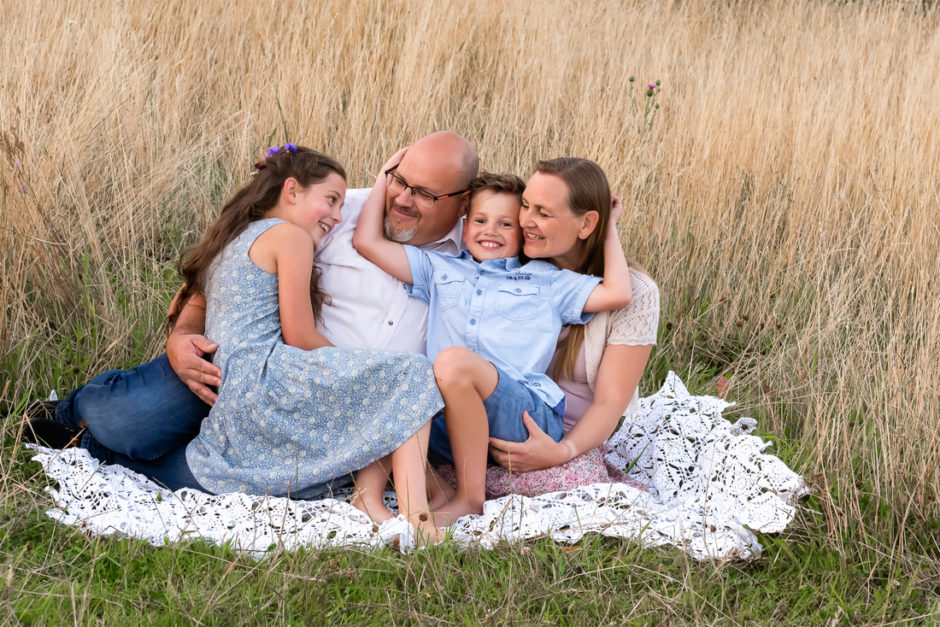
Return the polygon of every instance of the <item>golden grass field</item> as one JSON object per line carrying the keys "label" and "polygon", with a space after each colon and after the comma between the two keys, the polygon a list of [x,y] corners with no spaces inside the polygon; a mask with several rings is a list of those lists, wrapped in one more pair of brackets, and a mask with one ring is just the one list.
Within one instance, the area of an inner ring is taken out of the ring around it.
{"label": "golden grass field", "polygon": [[[104,369],[161,352],[163,313],[177,282],[171,273],[181,249],[201,232],[269,144],[286,140],[322,149],[348,166],[351,186],[367,185],[391,151],[435,129],[455,129],[477,144],[485,169],[529,174],[536,159],[567,155],[588,157],[602,165],[626,205],[621,228],[628,255],[647,268],[660,286],[663,302],[656,372],[643,384],[647,394],[669,367],[684,377],[706,372],[712,394],[718,373],[732,381],[727,396],[777,438],[788,462],[805,475],[824,505],[825,527],[837,546],[842,532],[859,527],[879,538],[887,552],[940,554],[935,522],[940,514],[940,290],[940,14],[917,3],[759,2],[352,1],[294,2],[13,2],[0,2],[0,357],[0,393],[8,409],[55,386],[61,393]],[[650,98],[646,84],[658,78],[662,87]]]}

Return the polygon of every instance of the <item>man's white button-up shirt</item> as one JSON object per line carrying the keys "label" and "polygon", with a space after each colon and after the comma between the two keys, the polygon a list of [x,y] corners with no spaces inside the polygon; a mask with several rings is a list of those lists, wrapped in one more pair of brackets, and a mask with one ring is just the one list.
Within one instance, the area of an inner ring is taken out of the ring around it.
{"label": "man's white button-up shirt", "polygon": [[[389,275],[359,254],[353,247],[352,240],[361,209],[371,189],[352,189],[347,191],[342,213],[343,221],[324,237],[316,253],[315,265],[321,269],[320,287],[328,296],[318,326],[321,332],[338,347],[351,348],[364,348],[425,353],[428,310],[425,304],[409,296],[404,283]],[[461,225],[459,221],[445,237],[421,248],[457,254],[460,249]]]}

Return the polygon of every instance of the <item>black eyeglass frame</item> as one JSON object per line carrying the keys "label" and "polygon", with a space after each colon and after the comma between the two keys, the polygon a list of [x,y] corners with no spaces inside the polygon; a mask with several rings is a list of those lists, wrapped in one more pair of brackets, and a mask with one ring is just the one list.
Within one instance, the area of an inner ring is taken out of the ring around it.
{"label": "black eyeglass frame", "polygon": [[[445,194],[437,195],[431,193],[427,190],[421,187],[417,187],[410,185],[399,175],[393,178],[397,184],[402,186],[403,190],[409,190],[413,198],[416,198],[415,190],[428,195],[431,199],[431,204],[446,198],[456,196],[469,192],[471,188]],[[390,168],[384,172],[386,179],[397,170],[400,164]]]}

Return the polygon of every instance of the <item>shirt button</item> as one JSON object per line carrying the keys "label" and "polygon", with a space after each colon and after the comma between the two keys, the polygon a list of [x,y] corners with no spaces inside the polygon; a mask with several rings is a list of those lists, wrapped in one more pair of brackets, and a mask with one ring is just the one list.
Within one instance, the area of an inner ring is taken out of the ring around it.
{"label": "shirt button", "polygon": [[472,319],[469,320],[469,322],[471,325],[475,325],[476,324],[476,320],[472,318]]}
{"label": "shirt button", "polygon": [[393,321],[389,320],[388,322],[387,320],[387,324],[390,326],[392,326],[394,324]]}
{"label": "shirt button", "polygon": [[521,293],[521,289],[519,288],[515,288],[514,292],[515,291],[517,293]]}
{"label": "shirt button", "polygon": [[477,295],[481,295],[482,294],[482,290],[478,289],[477,288],[476,293]]}

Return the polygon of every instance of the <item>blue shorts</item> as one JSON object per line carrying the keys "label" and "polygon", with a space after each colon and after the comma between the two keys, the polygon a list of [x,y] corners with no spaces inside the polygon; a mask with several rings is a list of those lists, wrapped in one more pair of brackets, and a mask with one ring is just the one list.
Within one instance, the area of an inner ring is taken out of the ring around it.
{"label": "blue shorts", "polygon": [[[490,436],[508,441],[519,442],[527,440],[529,436],[528,432],[522,421],[522,410],[527,411],[541,429],[556,441],[560,441],[563,435],[563,417],[546,404],[544,400],[528,387],[510,377],[497,367],[498,383],[492,394],[483,401],[488,420]],[[443,412],[439,412],[432,419],[428,458],[434,464],[454,463]]]}

